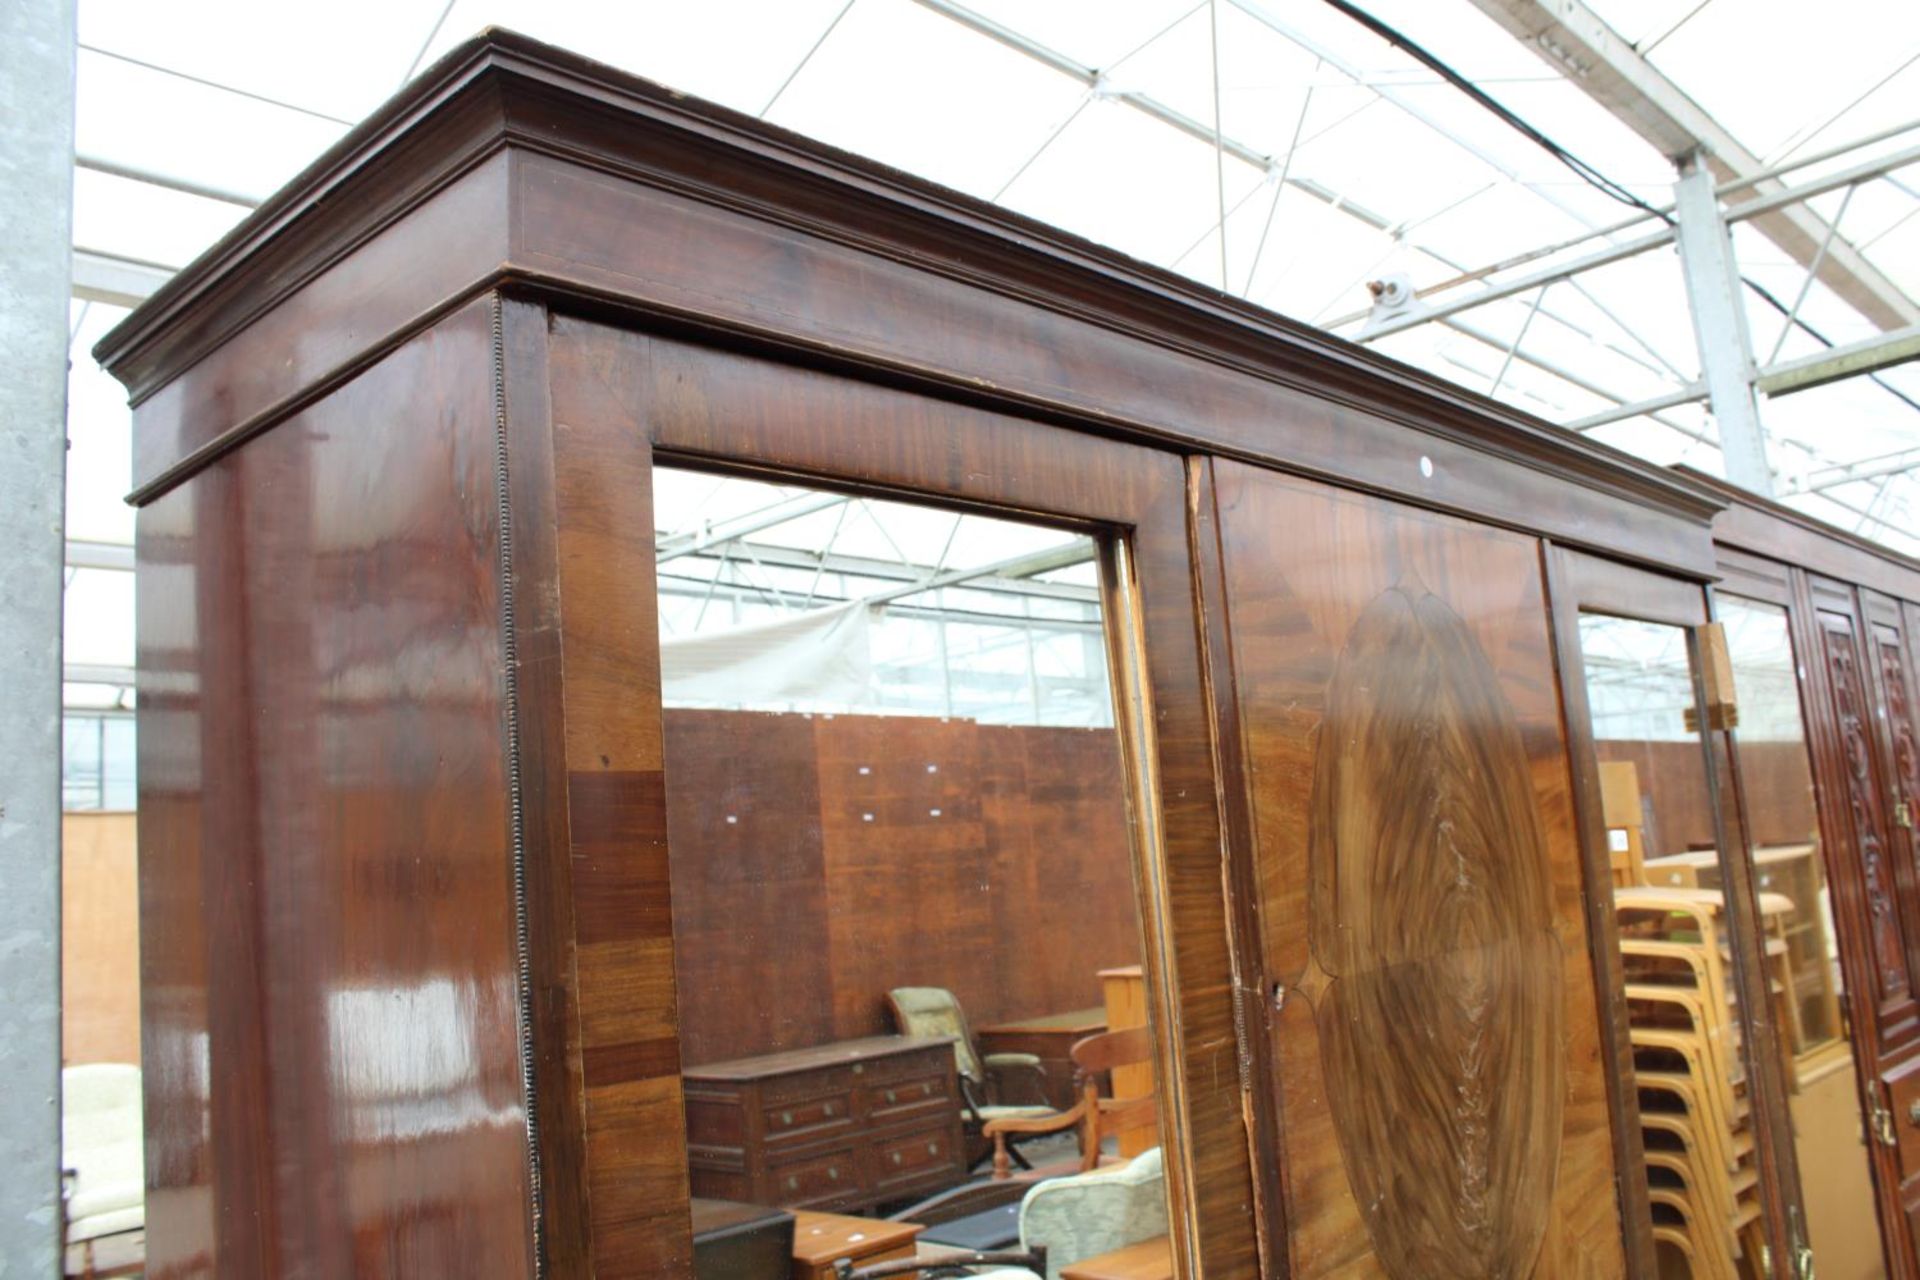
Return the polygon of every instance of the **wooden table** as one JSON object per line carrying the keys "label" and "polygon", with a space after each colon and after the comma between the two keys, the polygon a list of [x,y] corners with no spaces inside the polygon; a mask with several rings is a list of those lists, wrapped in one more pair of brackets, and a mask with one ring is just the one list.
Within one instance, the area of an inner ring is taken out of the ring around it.
{"label": "wooden table", "polygon": [[851,1259],[859,1266],[914,1257],[916,1241],[923,1228],[920,1224],[867,1219],[834,1214],[799,1210],[794,1212],[795,1226],[791,1280],[831,1280],[834,1263],[841,1258]]}
{"label": "wooden table", "polygon": [[[1148,1024],[1147,1001],[1142,966],[1137,964],[1097,971],[1102,983],[1108,1029],[1116,1031]],[[1153,1092],[1152,1066],[1121,1067],[1112,1072],[1112,1096],[1117,1099],[1143,1096]],[[1125,1129],[1118,1135],[1118,1153],[1125,1158],[1137,1156],[1158,1143],[1157,1129],[1152,1125]]]}
{"label": "wooden table", "polygon": [[1039,1057],[1046,1074],[1045,1101],[1059,1111],[1070,1108],[1075,1100],[1073,1067],[1069,1054],[1072,1045],[1081,1039],[1107,1030],[1107,1015],[1101,1007],[995,1024],[979,1028],[976,1033],[982,1054],[1005,1053],[1027,1053]]}
{"label": "wooden table", "polygon": [[1163,1234],[1105,1254],[1082,1260],[1060,1269],[1061,1280],[1171,1280],[1173,1273],[1169,1238]]}

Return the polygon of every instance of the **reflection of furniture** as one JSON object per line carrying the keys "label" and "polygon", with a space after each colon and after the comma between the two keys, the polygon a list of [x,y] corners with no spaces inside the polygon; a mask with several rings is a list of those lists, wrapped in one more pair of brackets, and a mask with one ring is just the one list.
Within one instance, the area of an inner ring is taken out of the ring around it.
{"label": "reflection of furniture", "polygon": [[[953,993],[940,987],[901,987],[887,993],[896,1026],[906,1036],[951,1038],[958,1076],[966,1142],[966,1168],[972,1168],[986,1153],[984,1126],[996,1119],[1049,1114],[1052,1108],[1044,1103],[1046,1084],[1041,1059],[1032,1053],[980,1053],[962,1008]],[[1015,1152],[1015,1159],[1025,1168],[1027,1162]]]}
{"label": "reflection of furniture", "polygon": [[1152,1134],[1157,1128],[1154,1095],[1150,1092],[1123,1098],[1101,1096],[1100,1079],[1120,1080],[1121,1073],[1150,1062],[1152,1044],[1149,1029],[1142,1026],[1098,1034],[1079,1041],[1070,1051],[1081,1099],[1066,1111],[1031,1117],[1011,1117],[990,1122],[985,1131],[994,1144],[994,1177],[1002,1179],[1010,1177],[1009,1143],[1020,1138],[1077,1129],[1079,1134],[1083,1172],[1098,1166],[1104,1139],[1113,1135],[1119,1145],[1130,1135]]}
{"label": "reflection of furniture", "polygon": [[[1100,971],[1108,1029],[1114,1031],[1148,1025],[1147,1002],[1142,966],[1138,964]],[[1149,1095],[1154,1091],[1150,1055],[1138,1065],[1119,1068],[1112,1080],[1112,1095],[1118,1100]],[[1119,1154],[1124,1157],[1137,1156],[1157,1143],[1157,1135],[1152,1129],[1132,1129],[1119,1134]]]}
{"label": "reflection of furniture", "polygon": [[1717,890],[1632,887],[1616,890],[1630,1042],[1656,1238],[1685,1256],[1694,1276],[1733,1276],[1742,1256],[1751,1266],[1758,1255],[1762,1231],[1750,1096],[1720,935],[1724,898]]}
{"label": "reflection of furniture", "polygon": [[792,1280],[825,1280],[834,1274],[836,1263],[844,1259],[859,1267],[915,1256],[915,1242],[923,1228],[917,1223],[867,1219],[797,1210],[792,1246]]}
{"label": "reflection of furniture", "polygon": [[694,1194],[816,1210],[862,1208],[940,1189],[964,1178],[959,1119],[960,1107],[951,1042],[942,1038],[877,1037],[688,1068],[684,1071],[689,1166]]}
{"label": "reflection of furniture", "polygon": [[104,1239],[142,1231],[146,1220],[141,1068],[126,1064],[88,1064],[66,1068],[62,1074],[62,1157],[65,1174],[64,1209],[67,1245],[78,1247],[85,1275],[103,1275],[104,1263],[98,1249]]}
{"label": "reflection of furniture", "polygon": [[1645,850],[1642,829],[1644,818],[1636,765],[1629,761],[1600,761],[1599,766],[1603,820],[1606,829],[1613,884],[1623,886],[1644,883]]}
{"label": "reflection of furniture", "polygon": [[695,1280],[786,1280],[793,1263],[795,1216],[786,1211],[755,1204],[695,1197],[691,1204]]}
{"label": "reflection of furniture", "polygon": [[1126,1246],[1119,1249],[1080,1261],[1061,1270],[1061,1280],[1171,1280],[1173,1275],[1170,1240],[1164,1234]]}
{"label": "reflection of furniture", "polygon": [[1161,1148],[1154,1147],[1126,1164],[1037,1183],[1025,1194],[1020,1211],[1020,1236],[1023,1246],[1046,1245],[1049,1255],[1048,1280],[1056,1280],[1071,1266],[1167,1234],[1168,1224]]}
{"label": "reflection of furniture", "polygon": [[[1844,1037],[1832,944],[1824,912],[1824,874],[1815,842],[1757,847],[1752,854],[1758,889],[1781,896],[1791,904],[1789,911],[1768,918],[1769,935],[1785,943],[1786,959],[1780,967],[1790,984],[1784,1027],[1801,1071],[1816,1069],[1821,1063],[1808,1061],[1810,1056],[1839,1046]],[[1656,861],[1661,880],[1715,889],[1722,885],[1717,855],[1708,852],[1684,854]]]}
{"label": "reflection of furniture", "polygon": [[1063,1110],[1073,1105],[1075,1095],[1072,1065],[1068,1054],[1072,1045],[1081,1039],[1108,1029],[1104,1009],[1094,1008],[980,1027],[977,1032],[979,1047],[989,1062],[1001,1054],[1029,1055],[1038,1059],[1044,1076],[1044,1101],[1053,1108]]}

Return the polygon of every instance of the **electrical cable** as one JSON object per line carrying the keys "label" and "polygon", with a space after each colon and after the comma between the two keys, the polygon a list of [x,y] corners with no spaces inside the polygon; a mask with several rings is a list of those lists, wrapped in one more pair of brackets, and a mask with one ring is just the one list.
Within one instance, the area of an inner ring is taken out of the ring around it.
{"label": "electrical cable", "polygon": [[1418,61],[1551,155],[1588,183],[1614,200],[1659,218],[1670,225],[1674,221],[1669,214],[1657,208],[1576,156],[1489,95],[1435,55],[1397,30],[1346,0],[1324,0],[1327,4]]}

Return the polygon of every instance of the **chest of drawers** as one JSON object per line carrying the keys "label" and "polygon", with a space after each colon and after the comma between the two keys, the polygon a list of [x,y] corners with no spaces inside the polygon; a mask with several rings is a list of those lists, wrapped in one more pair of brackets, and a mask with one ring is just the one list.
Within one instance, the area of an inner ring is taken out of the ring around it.
{"label": "chest of drawers", "polygon": [[954,1052],[949,1038],[874,1037],[684,1069],[690,1175],[693,1195],[815,1210],[862,1209],[927,1194],[965,1179]]}

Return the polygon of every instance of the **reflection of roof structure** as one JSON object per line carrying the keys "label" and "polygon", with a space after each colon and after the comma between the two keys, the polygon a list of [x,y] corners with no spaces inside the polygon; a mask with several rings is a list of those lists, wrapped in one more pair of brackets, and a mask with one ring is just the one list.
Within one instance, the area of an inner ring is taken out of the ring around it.
{"label": "reflection of roof structure", "polygon": [[871,650],[871,672],[865,692],[797,690],[774,699],[734,690],[686,695],[669,680],[664,691],[669,704],[719,705],[772,710],[880,710],[969,717],[987,722],[1097,726],[1112,724],[1094,543],[1084,535],[914,504],[771,485],[747,479],[660,468],[654,472],[662,636],[667,643],[688,642],[863,602],[873,613],[873,626],[859,637]]}
{"label": "reflection of roof structure", "polygon": [[[71,424],[69,658],[106,687],[130,664],[130,595],[115,545],[130,542],[124,397],[85,352],[120,315],[435,57],[488,21],[519,29],[1061,226],[1662,463],[1682,462],[1759,485],[1812,514],[1910,551],[1920,464],[1920,368],[1894,366],[1920,346],[1920,9],[1890,0],[1835,0],[1814,21],[1783,20],[1767,0],[1554,0],[1076,0],[798,0],[607,6],[559,0],[358,0],[307,11],[214,0],[197,20],[130,0],[86,0],[81,9]],[[1675,161],[1698,152],[1698,177],[1677,184]],[[1724,218],[1734,262],[1714,259]],[[1716,358],[1703,370],[1695,318]]]}

